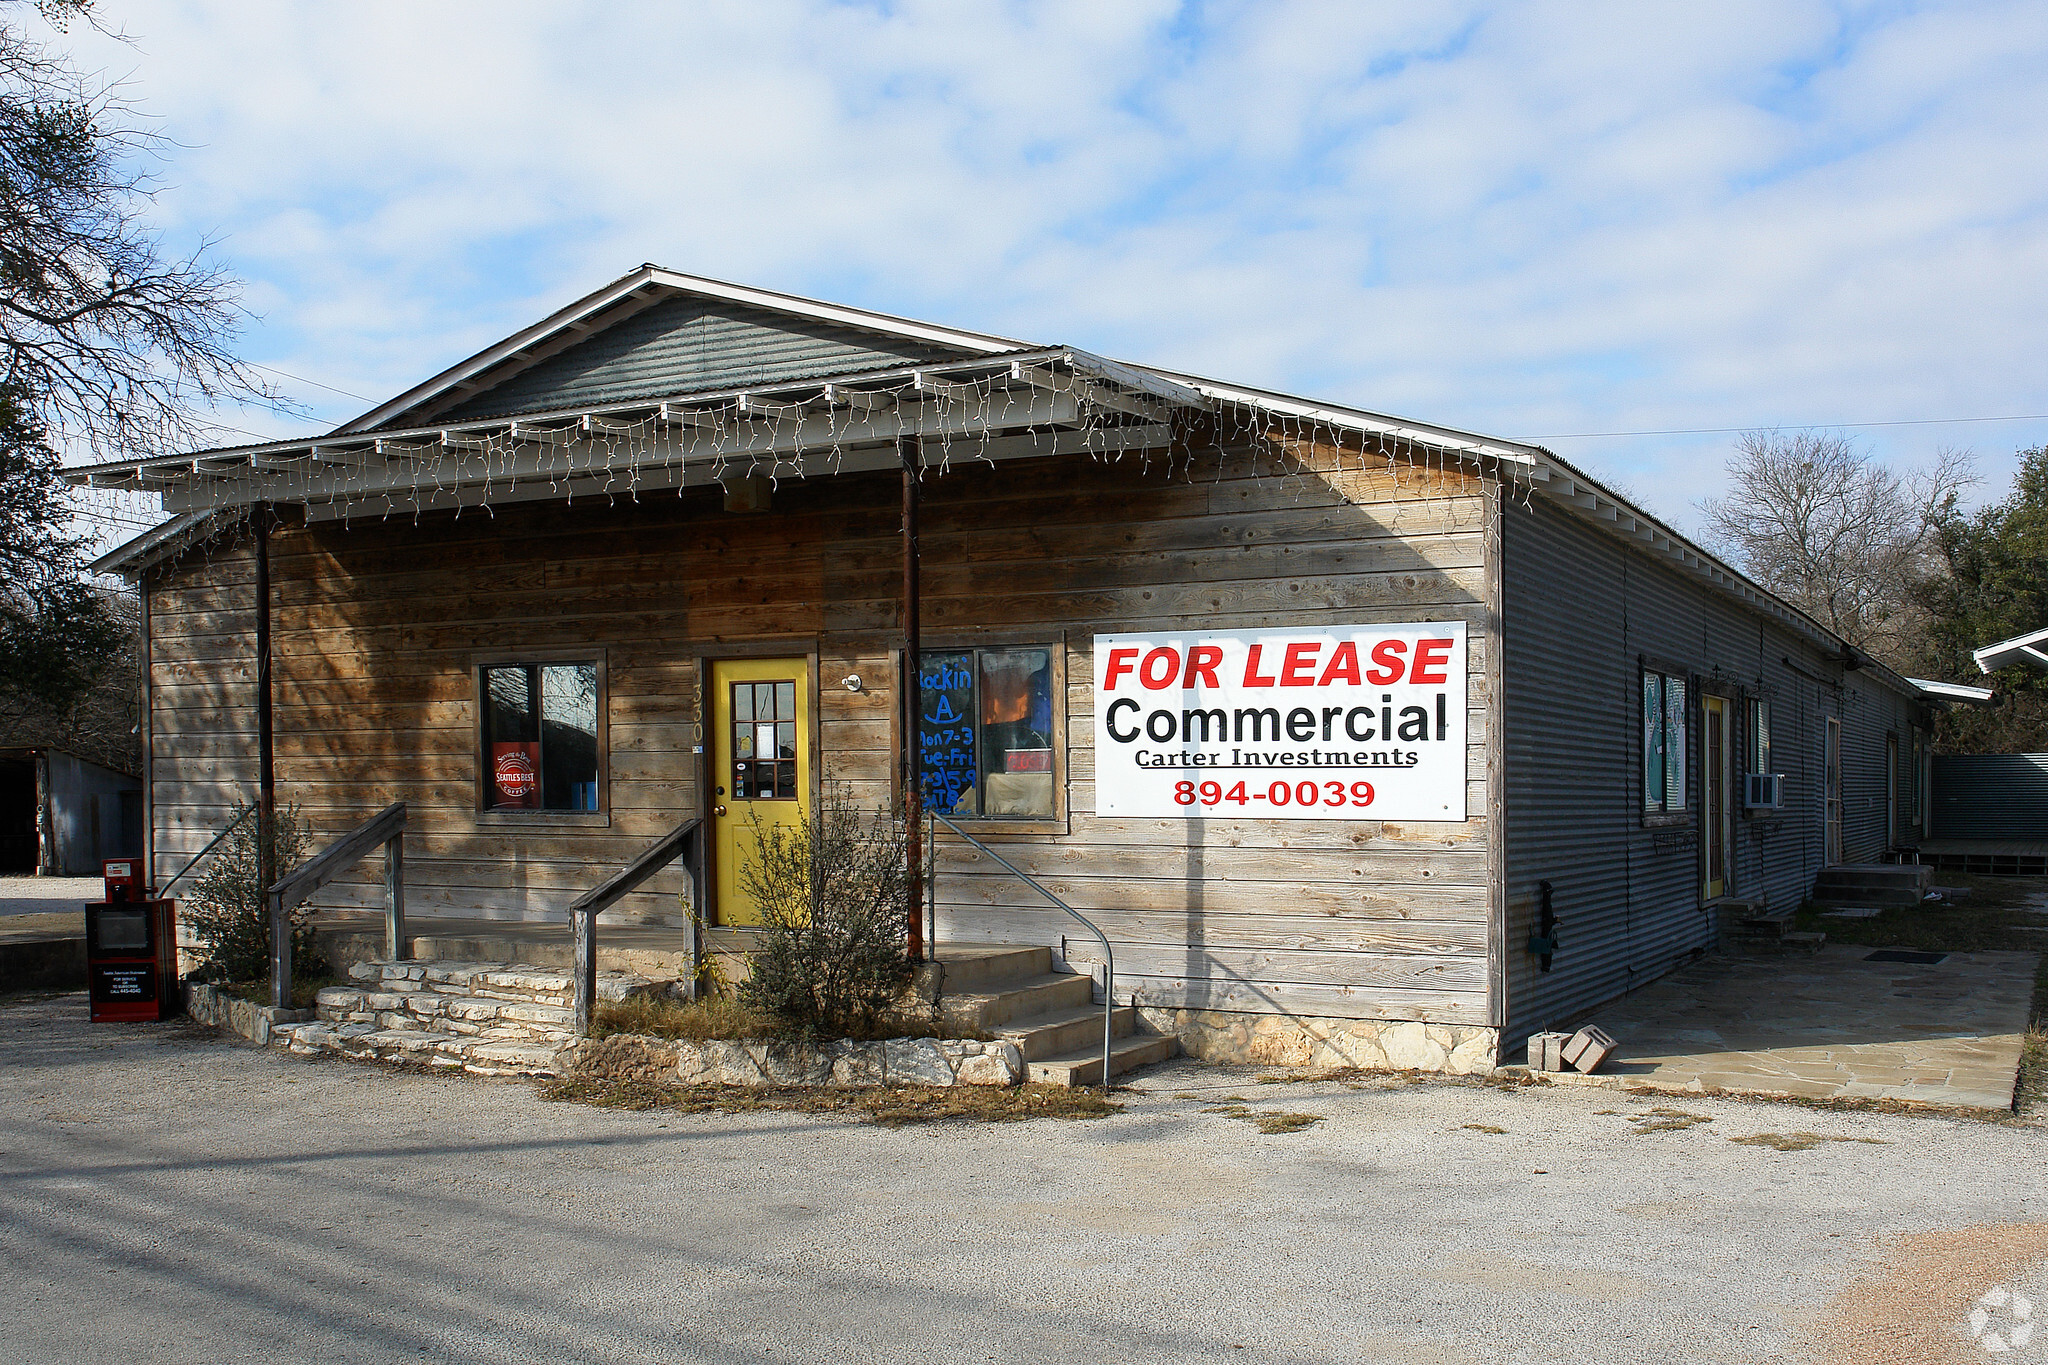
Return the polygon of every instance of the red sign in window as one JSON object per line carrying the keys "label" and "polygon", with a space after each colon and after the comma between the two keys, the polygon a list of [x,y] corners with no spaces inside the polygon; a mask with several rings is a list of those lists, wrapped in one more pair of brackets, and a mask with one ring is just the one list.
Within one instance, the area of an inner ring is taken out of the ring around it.
{"label": "red sign in window", "polygon": [[540,807],[539,746],[538,742],[495,742],[492,747],[494,806],[499,808],[536,809]]}

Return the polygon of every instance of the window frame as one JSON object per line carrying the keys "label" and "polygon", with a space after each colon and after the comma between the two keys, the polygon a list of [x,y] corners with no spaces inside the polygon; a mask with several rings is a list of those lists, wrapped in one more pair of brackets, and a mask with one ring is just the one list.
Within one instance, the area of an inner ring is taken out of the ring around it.
{"label": "window frame", "polygon": [[[609,694],[606,652],[599,648],[473,652],[468,662],[473,717],[471,755],[475,764],[474,809],[478,824],[610,826]],[[574,664],[594,666],[596,675],[595,717],[597,806],[595,810],[527,809],[499,807],[490,804],[490,765],[486,751],[488,702],[485,692],[486,669],[539,666]]]}
{"label": "window frame", "polygon": [[[1048,655],[1052,696],[1053,812],[1048,816],[948,816],[978,835],[1038,835],[1071,833],[1070,796],[1072,750],[1069,744],[1069,711],[1073,703],[1068,691],[1072,671],[1066,631],[967,636],[929,633],[919,643],[924,655],[977,651],[1000,651],[1014,649],[1045,649]],[[922,675],[909,672],[907,651],[897,650],[896,657],[899,685],[903,679]],[[893,708],[892,739],[900,739],[902,708]],[[898,764],[893,783],[899,803],[902,797],[902,773]],[[977,714],[975,725],[977,755],[981,744],[981,723]]]}
{"label": "window frame", "polygon": [[[1675,827],[1691,825],[1699,815],[1699,802],[1693,798],[1694,763],[1691,751],[1699,689],[1691,671],[1648,656],[1639,658],[1630,723],[1636,737],[1635,791],[1637,808],[1642,827]],[[1644,699],[1646,681],[1653,676],[1659,680],[1659,721],[1667,755],[1662,785],[1667,790],[1655,805],[1650,800],[1648,780],[1649,739],[1646,730]],[[1684,688],[1681,717],[1684,729],[1678,756],[1680,802],[1674,808],[1667,793],[1670,778],[1668,684],[1675,680]]]}

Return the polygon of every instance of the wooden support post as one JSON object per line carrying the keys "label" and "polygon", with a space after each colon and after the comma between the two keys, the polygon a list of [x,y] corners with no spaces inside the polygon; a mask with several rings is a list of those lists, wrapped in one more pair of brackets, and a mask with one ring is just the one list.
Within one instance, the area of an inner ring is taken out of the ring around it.
{"label": "wooden support post", "polygon": [[279,1009],[291,1008],[292,956],[292,939],[289,913],[282,903],[282,897],[276,893],[267,891],[265,897],[266,906],[269,912],[273,939],[272,950],[272,1004]]}
{"label": "wooden support post", "polygon": [[574,1036],[585,1039],[589,1036],[595,1002],[597,965],[596,956],[595,910],[571,910],[575,960],[573,979],[573,1022]]}
{"label": "wooden support post", "polygon": [[923,928],[922,774],[919,749],[921,733],[921,688],[920,577],[918,517],[922,463],[920,438],[913,434],[898,437],[898,451],[903,470],[903,614],[905,641],[901,705],[901,731],[904,808],[908,870],[907,916],[908,956],[915,962],[926,958]]}
{"label": "wooden support post", "polygon": [[403,832],[388,840],[384,847],[384,881],[387,960],[403,961],[408,955],[406,948],[403,879]]}

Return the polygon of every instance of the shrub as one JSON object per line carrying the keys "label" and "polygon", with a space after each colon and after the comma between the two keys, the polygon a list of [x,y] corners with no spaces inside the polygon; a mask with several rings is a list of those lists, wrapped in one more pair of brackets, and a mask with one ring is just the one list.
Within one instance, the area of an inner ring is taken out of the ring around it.
{"label": "shrub", "polygon": [[898,1005],[915,972],[907,956],[908,875],[905,833],[900,823],[879,810],[864,818],[845,788],[828,785],[811,821],[772,827],[755,818],[756,853],[738,869],[739,886],[759,905],[763,920],[748,978],[737,988],[740,1003],[773,1019],[786,1036],[809,1038],[872,1036]]}
{"label": "shrub", "polygon": [[[206,946],[198,974],[202,980],[239,983],[267,980],[270,976],[272,939],[260,868],[258,820],[252,817],[237,825],[211,855],[206,869],[184,900],[180,914]],[[273,865],[278,878],[297,867],[307,856],[312,841],[295,805],[277,808],[273,822]],[[329,968],[319,958],[311,908],[303,905],[291,913],[294,977],[303,978],[324,976]],[[237,805],[238,817],[248,807]]]}

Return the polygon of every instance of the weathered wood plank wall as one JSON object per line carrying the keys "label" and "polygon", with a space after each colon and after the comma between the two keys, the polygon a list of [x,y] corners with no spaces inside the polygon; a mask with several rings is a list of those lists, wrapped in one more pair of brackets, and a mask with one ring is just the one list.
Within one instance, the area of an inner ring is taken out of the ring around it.
{"label": "weathered wood plank wall", "polygon": [[[1054,645],[1065,662],[1065,818],[1044,832],[989,837],[1103,925],[1118,947],[1118,991],[1157,1005],[1474,1024],[1487,1022],[1488,854],[1485,752],[1492,722],[1484,535],[1490,508],[1479,478],[1299,445],[1283,455],[1219,454],[1169,473],[1162,462],[1071,459],[959,466],[930,483],[922,512],[927,647],[981,640]],[[894,476],[853,475],[781,486],[767,514],[727,514],[703,491],[622,505],[526,505],[484,515],[282,530],[272,540],[279,793],[335,833],[396,798],[409,801],[408,904],[414,914],[550,915],[696,808],[697,656],[739,643],[817,652],[823,771],[868,804],[891,800],[899,567]],[[1455,618],[1469,626],[1469,821],[1458,823],[1107,820],[1094,817],[1091,635],[1185,624],[1192,619],[1219,630]],[[159,818],[167,853],[254,787],[247,559],[218,553],[185,561],[156,590]],[[476,814],[474,665],[492,652],[603,650],[609,684],[609,824],[540,826]],[[1086,970],[1096,959],[1066,918],[972,850],[946,839],[938,857],[941,938],[1065,944],[1069,962]],[[627,915],[675,914],[678,871],[621,906]],[[380,891],[370,870],[329,890],[328,903],[375,905]],[[851,671],[867,682],[858,694],[837,685]]]}

